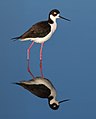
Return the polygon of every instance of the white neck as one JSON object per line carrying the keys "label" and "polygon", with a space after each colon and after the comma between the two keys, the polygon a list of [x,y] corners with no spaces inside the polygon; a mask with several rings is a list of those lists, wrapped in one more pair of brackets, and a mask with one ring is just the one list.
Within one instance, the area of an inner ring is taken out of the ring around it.
{"label": "white neck", "polygon": [[57,101],[53,98],[54,99],[50,100],[49,104],[50,102],[50,105],[54,103],[57,103],[55,104],[59,105],[58,101]]}
{"label": "white neck", "polygon": [[56,23],[56,19],[58,19],[52,15],[50,15],[50,19],[55,23]]}
{"label": "white neck", "polygon": [[54,33],[57,27],[56,19],[59,18],[59,13],[57,16],[53,16],[51,13],[50,18],[53,22],[53,24],[50,24],[53,32]]}
{"label": "white neck", "polygon": [[51,25],[52,35],[54,33],[57,27],[57,25],[56,20],[53,24],[49,24]]}

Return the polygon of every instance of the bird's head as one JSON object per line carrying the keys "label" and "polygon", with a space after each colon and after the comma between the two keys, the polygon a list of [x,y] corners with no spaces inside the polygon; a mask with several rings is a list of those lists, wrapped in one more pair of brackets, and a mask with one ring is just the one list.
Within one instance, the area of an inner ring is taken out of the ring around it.
{"label": "bird's head", "polygon": [[56,110],[59,108],[60,104],[60,103],[65,102],[70,100],[71,99],[66,99],[61,101],[57,101],[52,97],[54,96],[50,96],[48,99],[49,105],[51,109]]}
{"label": "bird's head", "polygon": [[51,19],[54,23],[58,17],[59,18],[69,21],[70,21],[70,20],[61,16],[60,15],[60,11],[56,9],[54,9],[50,11],[49,15],[49,19]]}

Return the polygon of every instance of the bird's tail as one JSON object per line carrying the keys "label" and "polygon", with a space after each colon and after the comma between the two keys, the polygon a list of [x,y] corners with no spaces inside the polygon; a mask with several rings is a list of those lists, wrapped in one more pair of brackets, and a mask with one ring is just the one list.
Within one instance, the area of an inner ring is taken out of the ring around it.
{"label": "bird's tail", "polygon": [[19,82],[14,82],[11,84],[21,85],[21,83]]}
{"label": "bird's tail", "polygon": [[18,37],[11,38],[11,40],[15,41],[21,38],[20,36]]}

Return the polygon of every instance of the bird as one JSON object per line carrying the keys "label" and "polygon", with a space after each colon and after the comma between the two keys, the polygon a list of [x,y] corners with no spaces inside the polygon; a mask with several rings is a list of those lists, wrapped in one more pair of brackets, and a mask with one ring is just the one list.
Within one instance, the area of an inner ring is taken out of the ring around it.
{"label": "bird", "polygon": [[55,31],[57,27],[57,22],[55,21],[59,18],[64,19],[68,21],[70,21],[70,20],[61,16],[60,15],[60,11],[56,9],[54,9],[50,11],[48,17],[48,19],[44,21],[41,21],[33,25],[32,26],[31,28],[24,33],[18,37],[12,38],[13,39],[15,40],[13,41],[17,40],[24,41],[31,40],[32,42],[30,46],[28,47],[27,52],[27,63],[28,61],[27,66],[27,70],[31,75],[34,79],[34,76],[31,71],[30,68],[29,62],[30,56],[30,50],[32,47],[35,41],[35,43],[37,43],[41,44],[40,49],[40,73],[43,79],[43,77],[44,77],[42,69],[42,50],[45,42],[50,39],[53,34]]}
{"label": "bird", "polygon": [[36,96],[44,99],[48,99],[48,103],[50,108],[54,110],[57,110],[59,108],[60,104],[60,103],[69,101],[71,99],[66,99],[61,101],[57,101],[56,99],[57,93],[55,88],[51,82],[51,81],[46,78],[38,77],[36,77],[32,79],[27,81],[23,81],[15,82],[14,84],[20,85],[22,87],[26,89]]}

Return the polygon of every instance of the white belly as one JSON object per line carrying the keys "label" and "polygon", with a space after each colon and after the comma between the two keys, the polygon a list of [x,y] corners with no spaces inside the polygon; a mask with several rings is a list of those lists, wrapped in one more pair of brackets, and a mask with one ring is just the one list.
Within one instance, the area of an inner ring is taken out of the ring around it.
{"label": "white belly", "polygon": [[42,43],[50,39],[53,33],[55,32],[57,25],[55,22],[54,24],[50,24],[51,26],[51,32],[46,36],[42,38],[37,37],[39,38],[27,38],[20,40],[23,41],[30,40],[35,42],[38,43]]}
{"label": "white belly", "polygon": [[53,33],[54,32],[50,32],[48,35],[42,38],[33,38],[29,40],[31,40],[37,43],[42,43],[50,39]]}

